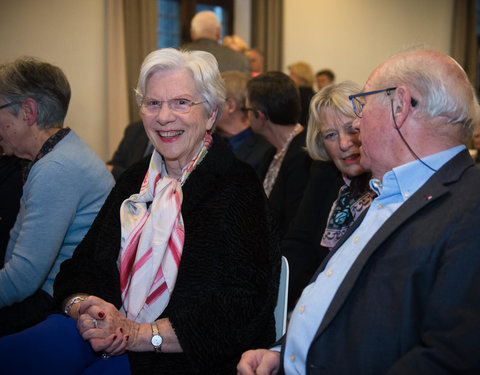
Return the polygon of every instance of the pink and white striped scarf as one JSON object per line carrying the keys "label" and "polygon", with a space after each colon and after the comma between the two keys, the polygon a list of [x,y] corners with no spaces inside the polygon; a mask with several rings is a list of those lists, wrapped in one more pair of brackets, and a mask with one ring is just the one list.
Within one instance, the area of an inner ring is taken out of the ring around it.
{"label": "pink and white striped scarf", "polygon": [[141,323],[154,321],[164,310],[167,306],[176,281],[179,266],[184,244],[185,233],[181,209],[183,195],[181,186],[189,175],[206,154],[212,138],[208,132],[202,147],[195,157],[185,168],[181,181],[168,177],[161,155],[155,151],[152,156],[149,168],[143,182],[139,193],[133,195],[122,203],[120,210],[121,230],[121,248],[119,260],[121,291],[123,305],[121,311],[130,319]]}

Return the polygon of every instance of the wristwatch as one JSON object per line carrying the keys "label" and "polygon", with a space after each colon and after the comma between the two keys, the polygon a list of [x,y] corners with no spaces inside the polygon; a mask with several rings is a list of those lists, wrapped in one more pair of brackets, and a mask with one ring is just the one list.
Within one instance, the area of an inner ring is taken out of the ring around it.
{"label": "wristwatch", "polygon": [[159,334],[158,326],[157,326],[156,322],[154,322],[151,324],[152,330],[152,337],[151,342],[154,348],[157,353],[161,352],[161,347],[163,340],[163,339]]}

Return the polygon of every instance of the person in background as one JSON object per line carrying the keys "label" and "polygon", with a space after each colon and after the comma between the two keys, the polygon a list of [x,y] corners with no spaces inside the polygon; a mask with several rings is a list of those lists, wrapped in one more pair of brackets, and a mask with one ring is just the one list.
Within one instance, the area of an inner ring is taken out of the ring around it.
{"label": "person in background", "polygon": [[9,233],[15,222],[19,210],[23,184],[22,177],[22,168],[25,161],[15,156],[4,155],[2,147],[0,145],[0,196],[2,197],[0,205],[0,269],[3,268],[6,248],[9,240]]}
{"label": "person in background", "polygon": [[279,225],[280,237],[284,237],[290,222],[295,215],[302,197],[309,178],[309,170],[312,161],[305,149],[305,139],[306,133],[303,126],[298,123],[301,109],[298,90],[294,82],[285,73],[272,71],[250,79],[247,85],[247,98],[245,110],[249,112],[249,120],[253,131],[264,137],[273,147],[266,155],[263,166],[263,185],[270,204],[276,216]]}
{"label": "person in background", "polygon": [[182,49],[191,50],[200,50],[209,52],[214,55],[218,62],[220,72],[235,70],[244,72],[249,75],[251,75],[249,59],[245,54],[219,44],[221,33],[221,24],[214,12],[210,11],[201,11],[192,18],[190,31],[192,42],[182,46]]}
{"label": "person in background", "polygon": [[226,99],[224,108],[221,116],[216,125],[217,133],[228,141],[234,153],[239,159],[244,161],[251,165],[256,171],[258,176],[261,177],[265,153],[272,147],[266,139],[252,131],[247,114],[244,110],[247,83],[250,78],[247,74],[236,71],[220,73],[226,85]]}
{"label": "person in background", "polygon": [[[150,160],[144,159],[123,173],[89,231],[71,259],[63,263],[55,283],[55,300],[67,315],[54,315],[31,329],[0,339],[0,362],[5,373],[29,374],[40,367],[50,374],[127,374],[131,373],[152,374],[232,374],[243,350],[264,345],[275,337],[274,309],[277,297],[280,271],[280,251],[263,189],[252,167],[238,160],[224,141],[212,132],[225,102],[225,89],[214,55],[203,51],[180,51],[169,48],[151,52],[143,62],[136,91],[141,115],[147,134],[155,149]],[[19,352],[20,346],[28,353],[29,361]]]}
{"label": "person in background", "polygon": [[320,90],[325,87],[335,82],[335,74],[329,69],[323,69],[325,70],[321,70],[316,73],[316,82],[318,90]]}
{"label": "person in background", "polygon": [[284,373],[289,374],[470,374],[480,374],[479,346],[480,320],[475,318],[480,315],[480,267],[478,225],[480,218],[480,170],[475,167],[464,143],[480,120],[480,109],[475,92],[462,68],[454,59],[440,52],[428,50],[416,50],[399,54],[382,63],[371,73],[361,93],[351,96],[352,106],[357,116],[353,126],[361,131],[361,166],[372,173],[371,186],[379,195],[342,238],[319,268],[313,282],[304,290],[291,316],[281,355],[276,351],[262,349],[245,353],[237,368],[240,375]]}
{"label": "person in background", "polygon": [[295,63],[288,66],[289,74],[290,78],[294,81],[297,86],[299,90],[301,103],[301,115],[299,121],[306,128],[308,124],[309,113],[309,109],[310,101],[314,94],[315,93],[313,89],[314,77],[313,70],[309,64],[303,61],[300,61]]}
{"label": "person in background", "polygon": [[226,47],[228,47],[234,50],[242,53],[246,53],[248,49],[248,45],[247,44],[240,36],[236,35],[226,35],[222,40],[222,45]]}
{"label": "person in background", "polygon": [[27,57],[0,65],[0,145],[6,155],[14,155],[30,162],[23,172],[23,193],[17,218],[11,231],[6,251],[4,265],[0,272],[0,336],[21,330],[42,320],[55,309],[53,298],[53,283],[63,261],[70,258],[75,248],[85,235],[113,185],[114,180],[103,162],[71,129],[63,127],[68,108],[71,94],[69,82],[60,68],[34,58]]}
{"label": "person in background", "polygon": [[262,52],[257,48],[252,48],[254,49],[249,49],[246,53],[249,59],[250,66],[252,77],[254,77],[262,73],[263,73],[264,67],[264,56]]}
{"label": "person in background", "polygon": [[117,182],[123,172],[129,167],[143,158],[151,155],[153,151],[153,146],[149,140],[145,132],[142,121],[138,121],[132,123],[127,126],[124,132],[124,135],[117,149],[111,159],[106,163],[108,168],[111,172]]}
{"label": "person in background", "polygon": [[296,215],[282,241],[282,253],[288,259],[290,272],[288,310],[292,310],[302,291],[307,285],[324,258],[353,223],[370,204],[374,196],[369,186],[370,173],[365,173],[360,163],[360,143],[358,130],[353,128],[354,115],[349,96],[360,92],[360,87],[352,82],[346,81],[338,84],[333,84],[317,92],[312,99],[310,106],[310,122],[307,132],[307,149],[313,161],[309,181]]}
{"label": "person in background", "polygon": [[469,151],[471,155],[475,162],[475,166],[480,166],[480,124],[475,127],[475,129],[472,137],[472,141],[473,149]]}

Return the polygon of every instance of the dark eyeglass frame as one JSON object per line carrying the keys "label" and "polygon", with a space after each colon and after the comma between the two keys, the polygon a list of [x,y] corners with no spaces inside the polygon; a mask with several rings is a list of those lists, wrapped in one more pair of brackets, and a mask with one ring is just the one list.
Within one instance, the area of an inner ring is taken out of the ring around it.
{"label": "dark eyeglass frame", "polygon": [[17,102],[11,102],[13,103],[8,103],[0,106],[0,110],[1,109],[14,105],[21,104]]}
{"label": "dark eyeglass frame", "polygon": [[247,112],[250,111],[254,112],[255,110],[254,108],[250,107],[243,107],[242,106],[241,111]]}
{"label": "dark eyeglass frame", "polygon": [[361,113],[362,115],[364,104],[359,101],[358,98],[361,97],[367,96],[384,92],[386,92],[388,96],[390,93],[396,89],[396,87],[392,87],[386,89],[370,91],[352,95],[348,96],[349,100],[351,100],[353,108],[355,114],[358,118],[362,118]]}
{"label": "dark eyeglass frame", "polygon": [[[358,118],[362,118],[361,113],[362,115],[364,104],[359,101],[357,98],[380,93],[385,92],[386,92],[389,97],[392,92],[392,91],[396,90],[397,87],[392,87],[387,89],[377,90],[351,95],[348,97],[350,101],[351,100],[353,108],[355,114]],[[417,100],[413,98],[411,98],[411,104],[414,108],[417,104]]]}

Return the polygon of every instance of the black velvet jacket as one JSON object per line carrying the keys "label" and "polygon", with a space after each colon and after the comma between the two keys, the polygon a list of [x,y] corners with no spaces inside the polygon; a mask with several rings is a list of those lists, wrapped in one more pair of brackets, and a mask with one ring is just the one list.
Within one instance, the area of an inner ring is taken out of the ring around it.
{"label": "black velvet jacket", "polygon": [[[205,158],[190,175],[183,187],[182,213],[186,235],[177,281],[168,306],[159,318],[169,317],[184,353],[172,354],[149,352],[139,353],[129,352],[129,358],[133,374],[236,374],[235,367],[243,351],[252,348],[264,347],[274,341],[275,332],[273,311],[276,303],[280,268],[280,254],[277,235],[272,225],[266,197],[253,169],[233,156],[227,145],[217,136]],[[120,307],[121,301],[118,269],[116,264],[120,247],[120,229],[119,208],[123,200],[139,190],[149,165],[149,157],[129,168],[121,177],[103,206],[91,228],[71,259],[63,263],[55,283],[54,298],[58,304],[73,293],[84,292],[98,296]]]}

